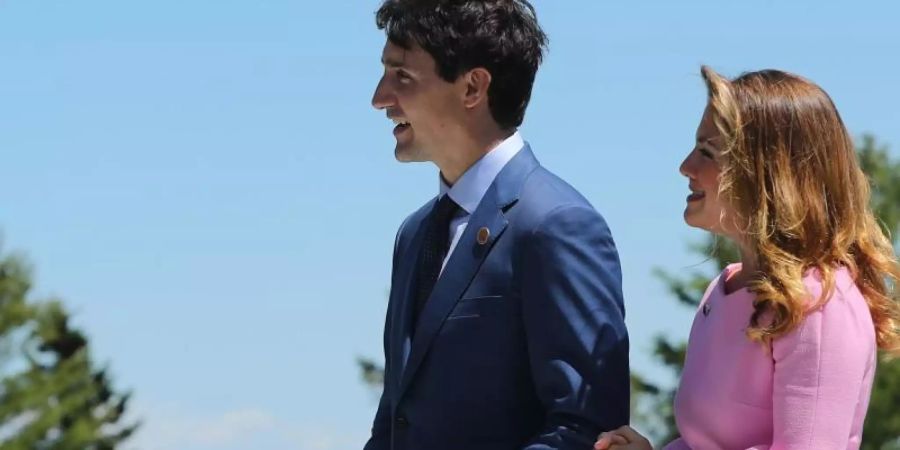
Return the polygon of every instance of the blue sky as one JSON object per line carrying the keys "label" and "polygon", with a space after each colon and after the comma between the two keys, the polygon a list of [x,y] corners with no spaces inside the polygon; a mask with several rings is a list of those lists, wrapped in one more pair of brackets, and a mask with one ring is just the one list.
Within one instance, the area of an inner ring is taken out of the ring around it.
{"label": "blue sky", "polygon": [[[4,249],[26,252],[35,267],[37,297],[60,296],[76,313],[75,322],[89,332],[97,360],[110,363],[117,385],[135,390],[133,412],[146,423],[131,447],[144,450],[323,450],[359,448],[365,438],[376,402],[360,381],[354,360],[357,355],[379,357],[393,236],[402,218],[437,191],[436,171],[429,165],[403,165],[394,161],[391,124],[368,104],[381,70],[379,59],[384,39],[372,22],[379,1],[219,1],[0,0],[0,224]],[[634,369],[662,378],[646,354],[655,333],[686,336],[691,316],[671,299],[650,272],[655,265],[683,275],[703,260],[685,250],[688,241],[703,237],[680,221],[687,185],[676,169],[689,148],[706,98],[698,67],[706,63],[728,76],[764,67],[795,71],[821,84],[833,97],[852,133],[873,132],[900,156],[900,89],[897,85],[900,7],[892,2],[665,2],[533,1],[552,43],[540,73],[522,132],[544,164],[579,188],[609,220],[622,257]]]}

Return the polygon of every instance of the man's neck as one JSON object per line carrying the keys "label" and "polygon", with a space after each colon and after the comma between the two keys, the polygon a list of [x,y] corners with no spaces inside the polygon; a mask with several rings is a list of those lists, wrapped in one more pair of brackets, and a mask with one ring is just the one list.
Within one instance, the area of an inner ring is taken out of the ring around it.
{"label": "man's neck", "polygon": [[469,136],[457,142],[451,150],[447,152],[447,158],[442,161],[434,161],[439,168],[444,182],[451,187],[470,167],[516,132],[515,128],[506,130],[498,130],[476,136]]}

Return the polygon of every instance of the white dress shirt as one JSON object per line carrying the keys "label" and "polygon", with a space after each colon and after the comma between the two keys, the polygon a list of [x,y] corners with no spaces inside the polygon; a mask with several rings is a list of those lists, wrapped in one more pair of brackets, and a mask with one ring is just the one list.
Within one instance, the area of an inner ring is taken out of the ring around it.
{"label": "white dress shirt", "polygon": [[525,143],[519,132],[515,132],[472,165],[457,181],[452,187],[447,185],[440,175],[440,198],[447,194],[460,208],[451,221],[449,233],[450,247],[442,265],[442,269],[449,259],[468,224],[469,219],[479,204],[498,174],[513,157],[524,147]]}

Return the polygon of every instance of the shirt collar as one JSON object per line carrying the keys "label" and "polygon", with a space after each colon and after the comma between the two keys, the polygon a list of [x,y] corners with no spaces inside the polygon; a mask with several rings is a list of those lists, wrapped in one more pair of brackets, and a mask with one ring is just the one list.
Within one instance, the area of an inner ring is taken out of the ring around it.
{"label": "shirt collar", "polygon": [[452,187],[447,185],[439,174],[440,190],[440,196],[447,194],[464,210],[469,214],[473,213],[498,174],[505,166],[524,146],[525,142],[518,131],[517,131],[483,156],[468,169],[457,181]]}

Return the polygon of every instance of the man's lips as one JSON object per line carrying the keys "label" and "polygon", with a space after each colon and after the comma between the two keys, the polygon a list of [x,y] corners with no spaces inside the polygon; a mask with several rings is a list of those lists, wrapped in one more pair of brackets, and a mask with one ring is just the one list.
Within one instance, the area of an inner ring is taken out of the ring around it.
{"label": "man's lips", "polygon": [[412,127],[408,124],[399,124],[394,127],[393,132],[394,136],[398,136],[402,134],[411,128]]}

